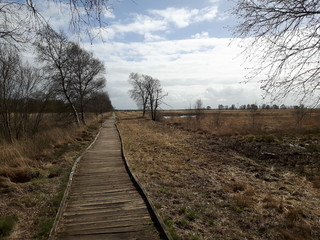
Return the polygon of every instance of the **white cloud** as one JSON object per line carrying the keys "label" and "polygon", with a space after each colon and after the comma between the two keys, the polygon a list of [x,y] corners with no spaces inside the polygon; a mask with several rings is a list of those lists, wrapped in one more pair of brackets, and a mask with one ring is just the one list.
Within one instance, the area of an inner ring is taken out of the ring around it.
{"label": "white cloud", "polygon": [[209,21],[213,19],[217,16],[218,12],[218,7],[216,6],[209,6],[211,7],[207,7],[200,10],[198,15],[194,18],[194,21],[199,22],[205,21]]}
{"label": "white cloud", "polygon": [[209,38],[209,33],[207,32],[200,32],[202,33],[197,33],[193,35],[192,34],[192,38],[196,39],[200,39]]}
{"label": "white cloud", "polygon": [[162,41],[166,39],[160,36],[149,33],[146,33],[144,36],[144,40],[148,42],[155,41]]}
{"label": "white cloud", "polygon": [[199,10],[197,9],[193,9],[179,8],[181,9],[173,8],[166,8],[168,9],[160,10],[150,10],[149,12],[158,17],[162,17],[165,21],[174,23],[177,27],[182,28],[189,26],[191,23],[193,18],[199,14]]}
{"label": "white cloud", "polygon": [[136,33],[142,35],[153,32],[162,31],[166,30],[167,28],[167,22],[163,20],[156,20],[146,15],[136,14],[134,20],[127,24],[118,23],[112,24],[110,27],[114,32],[119,34],[130,33]]}
{"label": "white cloud", "polygon": [[229,19],[231,17],[229,13],[219,13],[218,15],[218,19],[219,21],[223,21]]}
{"label": "white cloud", "polygon": [[213,19],[217,16],[218,11],[218,7],[216,6],[210,6],[200,9],[176,8],[169,8],[162,10],[150,10],[148,11],[157,17],[160,17],[169,22],[170,22],[174,23],[177,27],[182,28],[186,27],[196,22],[209,21]]}
{"label": "white cloud", "polygon": [[104,61],[108,70],[107,78],[108,82],[107,87],[114,105],[118,108],[136,108],[135,103],[129,99],[127,92],[130,87],[127,80],[130,73],[135,72],[147,74],[160,79],[162,85],[165,91],[169,92],[166,102],[174,108],[183,108],[191,106],[197,98],[201,97],[205,105],[209,105],[215,108],[219,104],[243,104],[255,102],[260,99],[260,91],[258,83],[252,83],[245,85],[239,83],[245,80],[246,71],[242,65],[244,60],[242,56],[236,57],[241,53],[241,49],[237,46],[236,42],[229,45],[231,39],[203,38],[201,39],[191,39],[170,41],[123,43],[117,42],[105,44],[100,44],[90,47],[100,59]]}
{"label": "white cloud", "polygon": [[105,13],[104,15],[106,17],[104,18],[115,19],[115,16],[112,9],[108,9]]}
{"label": "white cloud", "polygon": [[206,21],[210,21],[218,16],[218,6],[210,6],[203,8],[199,9],[179,8],[167,8],[162,10],[158,10],[154,9],[148,11],[150,15],[137,14],[133,14],[131,18],[121,22],[115,22],[110,24],[108,38],[109,39],[115,38],[117,36],[123,36],[128,33],[133,33],[138,34],[144,36],[146,41],[163,40],[163,37],[159,37],[159,34],[155,35],[154,33],[159,32],[166,34],[171,31],[173,26],[180,28],[185,28],[195,23]]}

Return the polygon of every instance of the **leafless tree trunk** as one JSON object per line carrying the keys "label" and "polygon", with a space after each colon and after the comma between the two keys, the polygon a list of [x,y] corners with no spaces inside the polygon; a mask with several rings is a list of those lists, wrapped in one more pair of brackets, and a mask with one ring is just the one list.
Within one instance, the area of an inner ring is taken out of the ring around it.
{"label": "leafless tree trunk", "polygon": [[23,64],[20,58],[20,55],[17,49],[7,44],[5,44],[0,46],[0,101],[0,107],[2,131],[8,141],[12,142],[24,135],[30,133],[32,122],[30,119],[30,102],[34,95],[39,89],[42,78],[38,72],[38,70],[32,67],[27,64]]}
{"label": "leafless tree trunk", "polygon": [[164,102],[164,98],[169,94],[164,93],[159,80],[147,75],[142,75],[135,73],[131,73],[129,77],[129,81],[133,87],[129,92],[133,100],[134,100],[143,107],[143,115],[144,117],[147,107],[149,107],[152,121],[157,119],[157,111],[160,105]]}
{"label": "leafless tree trunk", "polygon": [[79,127],[81,125],[77,109],[74,102],[76,97],[75,94],[76,94],[73,88],[73,82],[72,75],[70,71],[69,60],[68,54],[71,44],[63,34],[59,34],[55,32],[49,28],[45,28],[40,34],[41,40],[36,43],[38,54],[39,60],[46,63],[46,68],[50,76],[53,80],[53,85],[58,93],[62,94],[68,103],[72,111],[76,123]]}
{"label": "leafless tree trunk", "polygon": [[83,124],[86,124],[85,121],[84,109],[86,104],[87,98],[95,92],[102,90],[105,85],[106,80],[103,75],[105,72],[105,68],[102,62],[98,59],[93,57],[93,54],[88,52],[80,47],[78,44],[73,44],[68,53],[69,58],[68,65],[70,69],[71,74],[73,83],[73,87],[78,97],[79,106],[79,110],[81,114],[81,119]]}
{"label": "leafless tree trunk", "polygon": [[151,119],[155,121],[156,119],[157,121],[157,111],[159,107],[163,102],[164,98],[169,94],[165,93],[164,93],[159,80],[157,79],[152,78],[151,76],[145,75],[144,74],[145,83],[145,87],[147,94],[148,98],[148,102],[151,114]]}
{"label": "leafless tree trunk", "polygon": [[0,109],[2,120],[2,124],[5,136],[10,142],[14,142],[14,135],[12,129],[12,103],[11,99],[13,99],[15,92],[15,79],[18,74],[20,63],[20,57],[16,50],[11,47],[7,45],[0,45],[0,69],[1,73],[0,78]]}
{"label": "leafless tree trunk", "polygon": [[197,99],[195,103],[194,107],[196,111],[197,120],[199,120],[201,114],[203,109],[203,103],[201,99]]}
{"label": "leafless tree trunk", "polygon": [[146,84],[145,78],[144,75],[141,75],[137,73],[131,73],[129,76],[129,82],[132,86],[134,88],[129,91],[131,97],[138,105],[142,107],[143,115],[144,118],[146,112],[148,100],[148,95],[145,84]]}

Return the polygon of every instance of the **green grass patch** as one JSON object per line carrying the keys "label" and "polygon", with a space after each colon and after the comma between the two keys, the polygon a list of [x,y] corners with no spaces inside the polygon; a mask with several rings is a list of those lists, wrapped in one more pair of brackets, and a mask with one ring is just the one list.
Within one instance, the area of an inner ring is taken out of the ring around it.
{"label": "green grass patch", "polygon": [[179,212],[180,216],[181,214],[185,214],[187,211],[187,207],[183,206],[179,208]]}
{"label": "green grass patch", "polygon": [[200,240],[201,239],[198,235],[192,234],[190,235],[188,235],[188,240],[190,239],[191,240]]}
{"label": "green grass patch", "polygon": [[15,217],[11,216],[0,216],[0,237],[3,237],[8,236],[13,229],[14,225],[16,220]]}
{"label": "green grass patch", "polygon": [[315,144],[310,144],[305,146],[307,152],[319,152],[320,150],[320,146]]}
{"label": "green grass patch", "polygon": [[166,219],[165,218],[164,223],[166,226],[173,240],[178,240],[182,239],[180,237],[175,231],[173,227],[173,223],[172,220],[168,219]]}
{"label": "green grass patch", "polygon": [[51,201],[48,206],[45,207],[42,211],[40,215],[41,217],[35,221],[38,227],[37,233],[35,234],[35,238],[41,240],[49,239],[48,238],[49,234],[53,225],[55,218],[56,215],[59,208],[64,195],[64,192],[68,183],[69,177],[71,170],[71,166],[66,172],[62,178],[58,193],[56,195]]}
{"label": "green grass patch", "polygon": [[199,219],[199,213],[195,210],[190,210],[187,214],[186,216],[188,220],[193,221],[197,219],[198,217]]}

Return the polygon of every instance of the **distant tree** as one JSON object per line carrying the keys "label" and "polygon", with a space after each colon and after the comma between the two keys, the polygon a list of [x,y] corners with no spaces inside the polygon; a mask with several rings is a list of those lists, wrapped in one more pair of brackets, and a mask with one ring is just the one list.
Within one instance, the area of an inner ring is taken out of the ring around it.
{"label": "distant tree", "polygon": [[206,108],[207,110],[211,110],[211,106],[207,106]]}
{"label": "distant tree", "polygon": [[300,106],[295,106],[293,111],[292,113],[297,127],[301,128],[302,126],[303,121],[305,118],[310,112],[306,107],[302,104],[298,105]]}
{"label": "distant tree", "polygon": [[31,117],[29,113],[32,111],[32,99],[36,98],[39,91],[45,92],[45,84],[41,81],[43,80],[42,76],[39,72],[39,70],[29,65],[22,62],[20,54],[17,49],[8,44],[0,45],[0,127],[0,134],[8,141],[12,142],[31,131],[32,132],[36,131],[37,124],[39,123],[41,111],[37,108],[37,113],[31,121],[30,117]]}
{"label": "distant tree", "polygon": [[111,101],[107,92],[96,92],[92,94],[91,94],[85,107],[86,111],[95,113],[98,118],[99,113],[101,115],[106,112],[109,112],[113,110],[113,107]]}
{"label": "distant tree", "polygon": [[272,109],[279,109],[279,106],[275,104],[272,106]]}
{"label": "distant tree", "polygon": [[287,109],[286,105],[282,104],[280,107],[280,109]]}
{"label": "distant tree", "polygon": [[197,110],[202,110],[203,108],[203,103],[201,99],[197,99],[195,103],[194,108]]}
{"label": "distant tree", "polygon": [[143,75],[136,73],[131,73],[129,76],[129,82],[132,86],[132,88],[133,89],[129,90],[130,96],[137,104],[140,108],[141,106],[143,111],[143,115],[144,117],[146,112],[148,100],[148,93],[146,87],[146,83],[144,75]]}
{"label": "distant tree", "polygon": [[320,19],[320,7],[319,0],[304,0],[300,1],[294,0],[237,0],[234,8],[233,13],[241,22],[234,28],[234,35],[243,39],[253,39],[251,43],[247,44],[247,49],[251,56],[260,60],[260,64],[256,64],[252,77],[258,76],[261,72],[267,71],[267,78],[263,80],[261,88],[274,99],[284,98],[291,93],[300,99],[301,102],[312,99],[317,104],[320,100],[319,93],[320,63],[319,33]]}
{"label": "distant tree", "polygon": [[160,81],[149,76],[145,75],[144,77],[146,82],[145,85],[147,93],[148,98],[148,102],[151,114],[151,119],[155,121],[156,119],[157,121],[157,111],[160,105],[164,103],[164,98],[169,94],[164,92],[161,86]]}
{"label": "distant tree", "polygon": [[238,108],[242,110],[246,109],[246,105],[242,105]]}
{"label": "distant tree", "polygon": [[199,119],[202,114],[204,108],[203,103],[201,98],[200,98],[196,100],[194,104],[195,113],[197,118],[198,121]]}
{"label": "distant tree", "polygon": [[141,75],[137,73],[131,73],[129,76],[129,82],[133,88],[129,92],[131,97],[137,104],[137,105],[142,107],[143,111],[143,117],[148,107],[151,114],[151,120],[157,120],[157,111],[160,105],[164,103],[164,99],[168,94],[164,92],[162,88],[159,80],[147,75]]}
{"label": "distant tree", "polygon": [[12,127],[12,112],[13,108],[12,103],[13,103],[12,99],[13,99],[17,96],[16,89],[16,79],[19,74],[19,69],[21,61],[20,56],[16,50],[9,46],[4,45],[0,45],[0,74],[1,72],[0,79],[0,105],[1,121],[2,133],[6,139],[12,142],[14,141],[14,135]]}
{"label": "distant tree", "polygon": [[251,104],[249,108],[246,109],[250,109],[257,110],[258,108],[259,107],[255,104]]}
{"label": "distant tree", "polygon": [[249,111],[250,109],[251,121],[252,125],[252,129],[255,129],[257,125],[258,110],[258,106],[255,104],[251,104],[250,108]]}
{"label": "distant tree", "polygon": [[219,110],[223,110],[224,108],[225,107],[221,104],[219,104],[218,107]]}

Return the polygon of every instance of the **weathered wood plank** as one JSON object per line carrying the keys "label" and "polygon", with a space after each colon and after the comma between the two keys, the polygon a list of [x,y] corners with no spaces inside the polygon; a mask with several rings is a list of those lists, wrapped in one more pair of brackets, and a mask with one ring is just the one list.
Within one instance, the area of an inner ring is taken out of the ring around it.
{"label": "weathered wood plank", "polygon": [[62,215],[55,230],[54,239],[61,239],[65,240],[74,239],[85,239],[89,240],[104,239],[145,239],[156,240],[160,239],[159,234],[155,228],[144,201],[132,182],[128,174],[123,162],[121,150],[121,144],[118,133],[114,125],[114,119],[109,119],[105,123],[95,144],[85,153],[74,172],[73,180]]}

